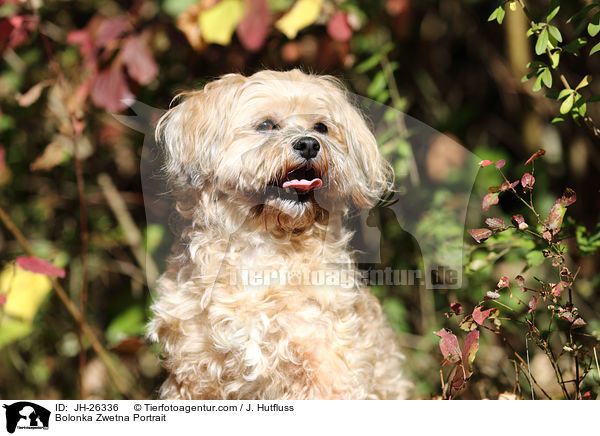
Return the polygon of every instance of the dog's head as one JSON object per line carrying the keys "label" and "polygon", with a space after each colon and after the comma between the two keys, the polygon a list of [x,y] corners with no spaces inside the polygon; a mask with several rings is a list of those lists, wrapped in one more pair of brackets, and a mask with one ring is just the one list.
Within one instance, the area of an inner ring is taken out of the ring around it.
{"label": "dog's head", "polygon": [[375,139],[358,110],[349,101],[348,94],[340,83],[331,77],[310,75],[294,70],[287,72],[263,71],[248,77],[230,74],[208,84],[200,91],[182,94],[183,101],[164,115],[157,128],[157,137],[166,151],[166,172],[175,190],[209,191],[219,198],[253,211],[256,217],[270,211],[286,217],[292,228],[305,227],[320,216],[316,211],[351,204],[361,207],[370,207],[390,185],[391,169],[379,154]]}

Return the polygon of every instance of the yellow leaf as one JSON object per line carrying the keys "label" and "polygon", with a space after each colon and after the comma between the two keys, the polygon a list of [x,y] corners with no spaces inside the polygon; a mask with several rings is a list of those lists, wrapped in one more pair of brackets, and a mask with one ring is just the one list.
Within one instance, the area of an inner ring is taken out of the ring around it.
{"label": "yellow leaf", "polygon": [[298,0],[289,12],[276,22],[275,27],[283,33],[290,39],[294,39],[299,31],[315,22],[318,17],[321,10],[322,0]]}
{"label": "yellow leaf", "polygon": [[516,11],[517,9],[517,3],[516,1],[512,1],[509,3],[509,7],[511,11]]}
{"label": "yellow leaf", "polygon": [[26,271],[15,265],[8,265],[0,274],[0,292],[8,294],[4,308],[5,314],[30,322],[34,317],[44,299],[51,289],[51,282],[49,278],[41,274]]}
{"label": "yellow leaf", "polygon": [[223,0],[215,6],[200,13],[199,18],[200,27],[203,39],[209,43],[214,43],[222,45],[228,45],[235,30],[238,24],[244,16],[245,8],[243,0]]}

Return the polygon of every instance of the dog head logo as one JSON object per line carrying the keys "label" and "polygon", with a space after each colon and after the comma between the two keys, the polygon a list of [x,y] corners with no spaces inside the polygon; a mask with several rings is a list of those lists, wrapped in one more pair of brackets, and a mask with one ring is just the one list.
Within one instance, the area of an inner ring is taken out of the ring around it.
{"label": "dog head logo", "polygon": [[4,405],[6,417],[6,428],[9,433],[14,433],[16,429],[48,429],[50,416],[51,412],[43,407],[31,402],[22,401],[8,405]]}
{"label": "dog head logo", "polygon": [[[431,288],[461,288],[464,226],[468,202],[478,168],[476,157],[456,141],[399,111],[347,92],[334,79],[304,75],[298,72],[284,73],[262,72],[248,78],[231,74],[206,86],[203,90],[182,95],[181,102],[162,117],[156,134],[162,147],[158,149],[154,137],[154,122],[163,112],[138,103],[132,106],[138,117],[115,116],[123,123],[146,133],[142,165],[142,181],[148,218],[157,216],[150,209],[159,196],[155,183],[157,174],[164,173],[179,196],[178,210],[182,215],[193,214],[200,202],[202,211],[218,216],[227,224],[229,244],[235,244],[237,231],[252,224],[278,226],[289,233],[316,225],[334,233],[339,215],[346,220],[342,225],[358,236],[352,240],[357,262],[363,265],[380,264],[381,241],[384,236],[371,208],[376,204],[381,212],[413,236],[420,248],[424,266],[424,287]],[[399,185],[392,185],[392,172],[388,161],[402,164],[394,168]],[[291,93],[300,104],[288,105]],[[391,193],[383,202],[376,201],[386,191]]]}

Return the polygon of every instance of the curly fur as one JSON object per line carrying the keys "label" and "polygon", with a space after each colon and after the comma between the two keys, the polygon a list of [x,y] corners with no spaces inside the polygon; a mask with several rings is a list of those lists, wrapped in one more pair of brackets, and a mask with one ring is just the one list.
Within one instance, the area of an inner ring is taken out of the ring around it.
{"label": "curly fur", "polygon": [[[249,77],[231,74],[208,84],[200,91],[183,94],[183,101],[166,113],[159,123],[157,137],[165,151],[165,172],[177,198],[177,210],[188,223],[169,258],[167,271],[159,278],[157,299],[152,306],[154,316],[149,325],[149,337],[161,344],[168,376],[159,393],[165,399],[404,399],[409,385],[401,373],[401,357],[392,329],[387,325],[378,301],[358,279],[348,245],[353,233],[343,227],[341,218],[351,205],[369,208],[390,185],[391,170],[378,151],[376,141],[359,112],[354,108],[341,84],[331,77],[314,76],[295,70],[287,72],[262,71]],[[306,134],[317,139],[322,149],[312,163],[323,179],[323,187],[302,198],[267,194],[267,186],[277,185],[288,171],[304,161],[290,146],[295,139]],[[251,285],[241,277],[241,271],[280,271],[291,277],[331,270],[346,271],[350,279],[342,284],[311,284],[303,280],[280,280]],[[279,129],[257,132],[256,125],[267,118],[277,121]],[[311,129],[317,121],[327,124],[328,132],[320,134]]]}

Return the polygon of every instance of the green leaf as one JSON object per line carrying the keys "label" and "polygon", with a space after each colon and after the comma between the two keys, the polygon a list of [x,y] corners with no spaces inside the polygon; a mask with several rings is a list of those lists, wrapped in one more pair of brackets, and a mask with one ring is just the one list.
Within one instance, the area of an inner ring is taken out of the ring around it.
{"label": "green leaf", "polygon": [[558,98],[560,100],[564,98],[573,92],[571,89],[564,89],[559,93]]}
{"label": "green leaf", "polygon": [[367,93],[369,97],[374,98],[381,92],[386,89],[386,82],[385,73],[382,71],[378,71],[367,89]]}
{"label": "green leaf", "polygon": [[545,68],[541,74],[542,80],[544,84],[547,88],[551,88],[552,86],[552,76],[550,70],[547,68]]}
{"label": "green leaf", "polygon": [[600,42],[595,45],[594,46],[590,51],[589,56],[593,55],[594,54],[599,51],[600,51]]}
{"label": "green leaf", "polygon": [[0,324],[0,349],[7,345],[28,335],[33,331],[33,327],[32,323],[16,319],[5,315]]}
{"label": "green leaf", "polygon": [[562,42],[562,36],[558,28],[554,26],[550,25],[547,26],[549,33],[556,41],[561,42]]}
{"label": "green leaf", "polygon": [[575,55],[578,55],[581,48],[586,45],[588,41],[584,38],[578,38],[576,39],[562,47],[564,48],[563,49],[568,52]]}
{"label": "green leaf", "polygon": [[552,68],[556,69],[558,67],[560,60],[560,51],[556,50],[558,51],[554,51],[550,56]]}
{"label": "green leaf", "polygon": [[143,310],[141,307],[136,305],[137,306],[132,306],[117,316],[109,325],[106,330],[106,335],[107,341],[111,344],[115,344],[128,337],[135,336],[140,336],[144,334],[145,328],[145,318]]}
{"label": "green leaf", "polygon": [[498,24],[502,24],[505,14],[504,4],[496,8],[489,17],[488,20],[489,21],[497,20]]}
{"label": "green leaf", "polygon": [[586,75],[577,86],[574,90],[578,90],[587,86],[588,86],[591,80],[591,76],[590,75]]}
{"label": "green leaf", "polygon": [[542,252],[537,250],[535,250],[527,253],[525,257],[526,257],[527,264],[531,267],[537,266],[542,264],[543,263],[544,263],[545,258]]}
{"label": "green leaf", "polygon": [[564,101],[561,105],[560,108],[560,113],[564,115],[565,114],[569,113],[573,105],[574,100],[574,96],[572,92]]}
{"label": "green leaf", "polygon": [[587,30],[589,35],[593,37],[597,35],[600,31],[600,12],[599,12],[594,15],[594,16],[588,25]]}
{"label": "green leaf", "polygon": [[543,54],[546,50],[548,46],[549,38],[548,30],[546,26],[540,33],[537,40],[535,47],[535,51],[537,55],[539,55]]}
{"label": "green leaf", "polygon": [[377,66],[378,66],[382,58],[382,54],[380,53],[375,53],[364,61],[357,65],[355,69],[358,73],[365,73],[371,70]]}
{"label": "green leaf", "polygon": [[542,75],[539,75],[536,79],[532,88],[533,92],[536,92],[540,90],[542,86]]}
{"label": "green leaf", "polygon": [[168,14],[173,17],[177,16],[183,12],[194,3],[197,3],[197,0],[164,0],[162,3],[162,9]]}
{"label": "green leaf", "polygon": [[547,16],[546,18],[546,22],[549,22],[556,16],[560,9],[560,1],[558,0],[553,0],[551,3],[550,7],[550,11]]}
{"label": "green leaf", "polygon": [[551,120],[551,124],[554,125],[558,124],[565,121],[565,117],[563,116],[557,116]]}
{"label": "green leaf", "polygon": [[587,110],[587,106],[585,102],[578,105],[577,110],[579,114],[581,117],[585,117]]}

